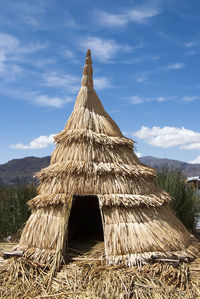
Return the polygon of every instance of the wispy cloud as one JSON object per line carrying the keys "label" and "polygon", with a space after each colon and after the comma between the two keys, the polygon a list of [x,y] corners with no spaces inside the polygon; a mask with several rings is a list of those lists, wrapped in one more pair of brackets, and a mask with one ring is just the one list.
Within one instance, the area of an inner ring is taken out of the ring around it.
{"label": "wispy cloud", "polygon": [[185,68],[185,64],[183,63],[176,62],[168,65],[158,66],[153,69],[145,71],[139,72],[133,75],[134,79],[135,77],[136,82],[141,83],[148,83],[149,79],[149,77],[156,74],[156,75],[160,73],[165,73],[165,72],[181,70],[181,69]]}
{"label": "wispy cloud", "polygon": [[166,69],[171,70],[176,70],[183,69],[185,67],[184,63],[175,63],[168,65],[166,68]]}
{"label": "wispy cloud", "polygon": [[144,97],[136,95],[132,96],[126,98],[129,100],[130,104],[140,104],[142,103],[155,101],[156,102],[163,102],[171,99],[171,97],[157,96],[159,97]]}
{"label": "wispy cloud", "polygon": [[192,102],[198,100],[200,100],[200,96],[183,96],[181,99],[182,101],[187,102]]}
{"label": "wispy cloud", "polygon": [[4,33],[0,33],[0,51],[7,55],[10,54],[14,55],[19,54],[23,54],[36,52],[43,49],[47,47],[49,45],[46,43],[41,43],[37,41],[26,44],[21,43],[19,39],[14,36],[10,34]]}
{"label": "wispy cloud", "polygon": [[136,77],[136,82],[141,83],[143,83],[148,80],[147,79],[145,76],[141,76],[137,78]]}
{"label": "wispy cloud", "polygon": [[192,48],[200,45],[200,41],[198,40],[195,40],[185,43],[185,47],[188,48]]}
{"label": "wispy cloud", "polygon": [[71,50],[69,48],[65,48],[63,52],[64,59],[65,58],[67,59],[71,62],[77,64],[79,62],[77,58],[76,57],[75,53]]}
{"label": "wispy cloud", "polygon": [[60,87],[65,88],[71,93],[77,92],[79,90],[80,86],[80,78],[72,75],[67,74],[63,75],[59,74],[55,72],[50,72],[52,73],[45,73],[43,76],[44,81],[46,86],[53,87]]}
{"label": "wispy cloud", "polygon": [[107,89],[105,88],[110,88],[112,87],[110,79],[104,76],[102,77],[98,77],[94,78],[94,88],[98,90]]}
{"label": "wispy cloud", "polygon": [[[149,102],[161,102],[173,100],[179,101],[183,102],[188,103],[195,101],[200,100],[200,96],[192,95],[191,97],[190,95],[184,96],[179,96],[175,95],[169,96],[163,96],[163,95],[152,97],[146,97],[138,95],[134,95],[132,96],[126,97],[130,104],[139,104]],[[143,82],[142,79],[141,82]]]}
{"label": "wispy cloud", "polygon": [[16,50],[19,46],[19,40],[15,37],[9,34],[1,33],[0,34],[0,48],[1,50],[7,52],[5,53],[10,52],[12,52]]}
{"label": "wispy cloud", "polygon": [[130,19],[126,13],[124,14],[115,14],[109,13],[102,11],[96,11],[95,15],[96,15],[98,22],[102,27],[108,27],[106,26],[114,27],[119,26],[117,27],[123,26],[129,23],[130,21]]}
{"label": "wispy cloud", "polygon": [[119,52],[129,52],[132,48],[127,45],[122,45],[118,43],[112,39],[105,39],[98,37],[93,37],[90,36],[86,37],[80,41],[79,40],[79,45],[84,51],[90,48],[95,58],[102,62],[107,62],[112,61],[113,57]]}
{"label": "wispy cloud", "polygon": [[43,19],[44,19],[45,11],[45,3],[44,1],[26,2],[28,1],[17,2],[13,1],[10,5],[10,10],[12,10],[12,13],[16,20],[15,24],[18,23],[25,24],[32,27],[37,27],[43,28],[44,24]]}
{"label": "wispy cloud", "polygon": [[61,96],[53,96],[45,94],[41,94],[40,92],[31,90],[19,89],[18,88],[14,89],[8,88],[4,88],[0,87],[0,91],[1,95],[5,95],[12,98],[25,101],[37,106],[47,107],[62,108],[75,99],[71,96],[59,97]]}
{"label": "wispy cloud", "polygon": [[21,65],[20,64],[24,59],[24,55],[30,54],[41,50],[47,47],[47,44],[42,44],[38,42],[30,43],[25,45],[18,40],[15,36],[8,34],[4,33],[0,33],[0,75],[3,79],[5,81],[10,81],[16,78],[18,75],[23,73],[23,69]]}
{"label": "wispy cloud", "polygon": [[187,56],[191,56],[196,54],[200,52],[200,40],[192,40],[188,42],[184,44],[184,45],[188,51],[186,53]]}
{"label": "wispy cloud", "polygon": [[50,135],[44,136],[40,136],[33,140],[27,145],[20,143],[18,143],[14,145],[10,145],[10,148],[22,150],[33,149],[40,149],[45,148],[52,144],[53,144],[54,140],[55,133]]}
{"label": "wispy cloud", "polygon": [[189,163],[196,164],[200,164],[200,155],[198,156],[194,159],[195,160],[189,161]]}
{"label": "wispy cloud", "polygon": [[69,97],[65,97],[64,99],[59,97],[52,97],[45,95],[40,95],[35,98],[34,103],[39,106],[44,106],[51,107],[62,108],[65,104],[70,102],[73,101],[73,98]]}
{"label": "wispy cloud", "polygon": [[144,126],[142,128],[133,134],[133,136],[135,136],[143,140],[149,144],[157,147],[166,148],[177,146],[181,149],[185,149],[190,150],[200,149],[200,132],[196,132],[188,129],[186,129],[183,127],[181,128],[165,126],[163,128],[155,126],[151,128]]}
{"label": "wispy cloud", "polygon": [[103,11],[96,11],[95,16],[96,20],[98,20],[99,25],[103,27],[121,27],[133,22],[133,23],[137,23],[141,24],[148,23],[151,19],[155,17],[161,13],[161,10],[159,6],[153,5],[151,5],[147,4],[149,5],[138,6],[140,7],[131,8],[128,10],[124,10],[123,13],[118,14],[110,13]]}
{"label": "wispy cloud", "polygon": [[138,152],[135,152],[135,153],[138,158],[142,157],[142,154]]}

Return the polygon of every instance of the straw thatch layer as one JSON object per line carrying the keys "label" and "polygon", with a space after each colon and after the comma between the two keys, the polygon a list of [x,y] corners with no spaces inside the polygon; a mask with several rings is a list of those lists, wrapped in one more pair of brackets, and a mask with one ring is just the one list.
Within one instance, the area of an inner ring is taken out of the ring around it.
{"label": "straw thatch layer", "polygon": [[123,261],[123,255],[130,258],[129,262],[134,264],[139,259],[141,263],[144,257],[144,260],[154,254],[158,254],[171,257],[176,252],[184,252],[188,253],[187,250],[191,241],[190,235],[182,223],[176,218],[167,205],[165,205],[159,208],[147,207],[129,208],[121,207],[120,209],[116,207],[104,208],[102,210],[104,218],[104,239],[106,251],[106,255],[108,258],[118,256],[115,261],[122,259]]}
{"label": "straw thatch layer", "polygon": [[101,176],[92,176],[88,173],[89,174],[79,174],[73,175],[71,174],[61,178],[46,178],[38,188],[39,194],[53,194],[57,193],[74,194],[108,194],[112,193],[123,194],[144,194],[153,193],[158,191],[155,185],[152,180],[141,178],[133,178],[125,176],[114,174],[112,176],[108,174]]}
{"label": "straw thatch layer", "polygon": [[194,242],[189,245],[188,247],[183,250],[179,251],[151,252],[147,252],[134,254],[116,255],[109,255],[109,257],[105,260],[107,261],[107,265],[119,265],[121,264],[129,267],[133,266],[137,266],[140,267],[143,265],[155,262],[157,261],[164,262],[173,262],[177,264],[179,264],[181,260],[185,262],[194,261],[193,268],[192,267],[194,275],[198,274],[197,273],[197,269],[200,274],[200,269],[195,268],[196,262],[195,264],[195,259],[198,257],[200,248],[198,242],[199,241]]}
{"label": "straw thatch layer", "polygon": [[104,109],[99,98],[98,97],[94,89],[89,89],[86,87],[81,87],[80,91],[77,97],[77,100],[75,104],[74,109],[67,122],[64,130],[69,130],[84,129],[91,130],[99,134],[104,134],[109,136],[118,137],[123,137],[123,136],[119,128],[112,118],[108,114]]}
{"label": "straw thatch layer", "polygon": [[[144,195],[122,194],[97,194],[98,197],[102,206],[118,206],[133,207],[142,205],[151,206],[155,207],[163,205],[164,203],[168,203],[171,199],[169,194],[163,191]],[[66,205],[68,204],[68,201],[71,196],[70,194],[43,194],[37,196],[29,201],[27,203],[31,209],[41,208],[49,206]],[[81,195],[80,193],[75,195]],[[81,194],[84,195],[86,194]]]}
{"label": "straw thatch layer", "polygon": [[71,174],[71,175],[75,174],[79,175],[82,174],[94,176],[98,175],[100,176],[109,174],[114,175],[112,174],[134,177],[142,177],[140,176],[146,177],[155,176],[155,170],[149,171],[151,170],[142,165],[130,165],[115,163],[102,163],[102,162],[98,164],[94,162],[76,161],[72,161],[68,160],[68,161],[56,163],[44,169],[37,174],[37,176],[42,183],[46,179],[51,179],[55,177],[64,179],[67,175]]}
{"label": "straw thatch layer", "polygon": [[[141,165],[137,157],[138,156],[133,155],[133,149],[128,147],[122,146],[115,146],[112,148],[106,145],[100,144],[102,145],[93,144],[85,142],[75,142],[70,145],[68,144],[58,144],[55,150],[52,155],[51,160],[51,164],[68,161],[93,162],[97,164],[102,163],[114,163],[136,165]],[[153,169],[146,166],[146,169],[150,169],[151,172]]]}
{"label": "straw thatch layer", "polygon": [[138,195],[128,194],[98,194],[98,197],[102,206],[106,206],[110,207],[113,206],[124,207],[122,206],[129,208],[141,206],[156,207],[162,206],[165,203],[169,203],[169,201],[171,201],[170,195],[166,192],[162,191],[161,192],[157,192],[149,194]]}
{"label": "straw thatch layer", "polygon": [[54,139],[57,144],[62,143],[67,144],[71,144],[74,142],[83,143],[81,142],[86,142],[90,144],[95,144],[102,145],[102,144],[110,147],[119,146],[126,146],[131,148],[132,150],[134,142],[132,139],[130,139],[123,136],[122,137],[110,136],[109,136],[105,134],[99,134],[89,129],[83,129],[79,128],[81,129],[68,130],[64,130],[54,136]]}
{"label": "straw thatch layer", "polygon": [[39,195],[32,199],[27,202],[28,205],[31,209],[42,208],[50,206],[66,205],[67,204],[69,199],[69,195],[67,194],[41,194],[43,195]]}
{"label": "straw thatch layer", "polygon": [[50,249],[48,250],[56,249],[57,243],[60,236],[63,214],[63,207],[58,206],[54,207],[49,206],[49,207],[43,209],[43,208],[33,210],[31,216],[30,216],[22,233],[19,244],[28,247],[26,248],[31,248]]}

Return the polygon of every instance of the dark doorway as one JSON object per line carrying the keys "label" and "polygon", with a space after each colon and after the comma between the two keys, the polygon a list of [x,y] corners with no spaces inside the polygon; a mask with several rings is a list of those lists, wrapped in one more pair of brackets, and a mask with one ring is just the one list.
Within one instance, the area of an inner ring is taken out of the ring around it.
{"label": "dark doorway", "polygon": [[90,250],[90,248],[94,246],[98,241],[104,241],[103,233],[103,229],[101,215],[99,205],[98,196],[80,196],[74,195],[73,202],[69,219],[68,228],[67,248],[80,249],[85,252]]}

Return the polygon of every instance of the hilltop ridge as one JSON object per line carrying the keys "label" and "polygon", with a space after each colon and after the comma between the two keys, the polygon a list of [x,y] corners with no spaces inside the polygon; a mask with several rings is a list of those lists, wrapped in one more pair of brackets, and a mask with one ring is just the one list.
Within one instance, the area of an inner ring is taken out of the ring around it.
{"label": "hilltop ridge", "polygon": [[[50,163],[50,156],[42,157],[42,158],[31,156],[32,157],[27,157],[19,159],[15,159],[11,160],[4,164],[0,164],[0,185],[11,185],[21,183],[36,183],[36,179],[33,177],[36,172],[43,168],[48,166]],[[159,169],[165,166],[173,167],[175,168],[179,168],[182,172],[185,177],[191,176],[195,176],[200,175],[200,164],[192,164],[181,161],[169,159],[165,159],[149,156],[146,156],[139,158],[142,163],[154,168]]]}

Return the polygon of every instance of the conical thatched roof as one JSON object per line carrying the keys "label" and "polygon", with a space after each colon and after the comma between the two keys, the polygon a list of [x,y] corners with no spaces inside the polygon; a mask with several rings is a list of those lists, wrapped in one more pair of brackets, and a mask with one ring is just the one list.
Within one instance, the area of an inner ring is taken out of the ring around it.
{"label": "conical thatched roof", "polygon": [[158,190],[154,182],[155,170],[142,164],[133,151],[133,141],[123,136],[117,125],[104,109],[93,87],[93,75],[91,54],[88,50],[82,78],[81,88],[77,97],[73,112],[69,118],[63,131],[55,136],[56,148],[52,154],[50,166],[42,170],[37,174],[41,184],[38,189],[39,195],[29,202],[32,213],[23,231],[20,242],[24,248],[26,256],[37,259],[49,256],[59,251],[63,253],[64,244],[67,237],[67,226],[74,195],[96,195],[99,200],[104,231],[104,238],[106,258],[109,264],[123,262],[129,265],[150,260],[156,257],[163,256],[168,257],[175,256],[183,258],[193,258],[195,254],[195,247],[191,245],[190,235],[184,226],[174,215],[168,206],[171,197],[165,192]]}
{"label": "conical thatched roof", "polygon": [[[63,202],[63,194],[97,194],[101,195],[108,194],[105,199],[101,199],[108,205],[120,205],[133,206],[141,203],[154,206],[169,200],[169,196],[165,193],[159,193],[152,181],[155,174],[154,169],[142,165],[133,151],[133,141],[123,136],[118,126],[106,112],[103,107],[93,87],[92,68],[92,62],[90,50],[88,50],[86,61],[83,72],[82,85],[75,104],[74,109],[66,124],[65,129],[60,133],[55,136],[57,146],[51,158],[51,165],[43,170],[38,174],[41,184],[39,188],[40,196],[28,203],[31,206],[41,206],[52,204],[57,204],[58,200],[51,199],[53,194],[61,194],[60,200]],[[49,201],[46,197],[49,193]],[[45,200],[43,197],[44,193],[46,195]],[[148,196],[151,192],[151,197]]]}

